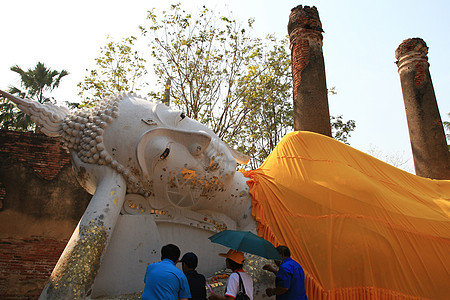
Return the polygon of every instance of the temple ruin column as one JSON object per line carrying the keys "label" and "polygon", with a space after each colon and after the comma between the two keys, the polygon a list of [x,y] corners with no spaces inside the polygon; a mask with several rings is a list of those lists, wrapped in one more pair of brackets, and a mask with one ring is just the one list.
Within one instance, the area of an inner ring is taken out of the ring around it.
{"label": "temple ruin column", "polygon": [[419,38],[411,38],[403,41],[398,47],[395,52],[404,100],[411,144],[415,167],[416,175],[429,178],[438,179],[450,179],[450,153],[447,146],[445,134],[439,112],[429,70],[429,66],[427,54],[428,48],[425,42]]}
{"label": "temple ruin column", "polygon": [[316,7],[312,7],[299,5],[293,8],[289,17],[288,30],[290,41],[292,63],[293,85],[294,130],[300,130],[316,132],[331,137],[331,129],[328,103],[324,61],[322,49],[323,44],[322,27],[317,9]]}

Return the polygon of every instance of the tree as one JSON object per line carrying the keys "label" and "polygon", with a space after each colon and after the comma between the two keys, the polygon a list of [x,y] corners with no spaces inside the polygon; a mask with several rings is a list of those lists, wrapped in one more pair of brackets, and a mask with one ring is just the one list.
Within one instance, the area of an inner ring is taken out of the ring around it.
{"label": "tree", "polygon": [[[19,74],[21,82],[19,87],[9,86],[8,92],[15,95],[42,103],[49,102],[54,102],[54,99],[46,96],[44,92],[50,92],[59,86],[61,79],[69,74],[66,70],[58,71],[47,68],[44,63],[38,62],[34,68],[25,71],[17,65],[11,67],[11,70]],[[0,101],[0,125],[2,129],[25,131],[29,130],[35,127],[31,119],[17,108],[16,105],[3,98]]]}
{"label": "tree", "polygon": [[267,45],[259,50],[261,58],[259,65],[253,65],[248,68],[247,73],[238,80],[238,92],[245,103],[251,103],[252,110],[250,110],[242,124],[235,124],[242,129],[240,139],[233,139],[233,136],[229,137],[229,143],[236,146],[239,151],[245,153],[251,157],[248,167],[252,169],[257,168],[267,157],[285,134],[293,130],[293,114],[291,97],[292,95],[292,82],[290,54],[288,50],[288,41],[286,38],[279,42],[272,36],[268,36],[265,41]]}
{"label": "tree", "polygon": [[[238,87],[236,83],[254,59],[260,42],[259,40],[248,36],[247,31],[252,25],[253,21],[249,20],[247,28],[243,28],[235,21],[226,17],[218,17],[211,11],[205,7],[199,11],[196,18],[182,10],[180,4],[170,6],[170,11],[164,11],[161,17],[157,16],[153,10],[149,12],[147,18],[151,24],[147,27],[141,26],[141,30],[144,36],[150,37],[151,45],[151,54],[154,60],[154,68],[160,85],[164,85],[167,80],[171,80],[170,93],[174,105],[185,111],[186,115],[207,125],[222,138],[237,132],[231,129],[232,124],[239,124],[251,108],[244,104],[236,91]],[[152,93],[153,98],[162,99],[161,93]]]}
{"label": "tree", "polygon": [[377,147],[372,145],[369,146],[371,147],[367,150],[367,154],[368,154],[381,160],[395,167],[403,170],[410,173],[414,174],[413,167],[410,162],[410,159],[404,156],[406,155],[405,151],[386,154]]}
{"label": "tree", "polygon": [[[349,145],[348,139],[351,135],[351,132],[354,131],[354,130],[356,126],[356,122],[353,120],[349,120],[346,122],[343,121],[343,116],[341,115],[337,115],[339,116],[330,116],[330,121],[332,133],[333,138],[342,142]],[[327,90],[328,95],[335,95],[337,94],[336,87],[332,87]]]}
{"label": "tree", "polygon": [[88,71],[89,75],[85,77],[83,81],[78,84],[80,90],[79,95],[83,97],[83,102],[81,106],[92,106],[100,100],[119,92],[134,92],[140,90],[146,83],[142,81],[147,72],[145,66],[146,60],[141,57],[138,51],[134,50],[136,38],[132,36],[122,40],[121,42],[109,41],[107,45],[100,50],[101,56],[95,59],[98,68]]}
{"label": "tree", "polygon": [[[450,123],[449,121],[444,121],[443,123],[445,131],[446,130],[450,130]],[[449,116],[447,117],[450,117],[450,113],[446,114]]]}
{"label": "tree", "polygon": [[343,121],[343,117],[344,116],[341,115],[337,116],[330,116],[330,118],[332,133],[333,138],[342,142],[346,144],[350,144],[348,143],[348,139],[351,135],[351,132],[354,131],[354,130],[356,126],[356,122],[353,120],[349,120],[346,122]]}
{"label": "tree", "polygon": [[[170,90],[174,105],[185,111],[186,115],[203,123],[214,131],[221,139],[252,157],[253,164],[258,164],[265,159],[292,122],[290,98],[291,90],[290,60],[287,51],[287,39],[279,42],[271,35],[264,40],[254,37],[250,34],[254,20],[250,19],[244,26],[230,17],[219,17],[212,11],[203,6],[196,17],[182,10],[180,4],[170,6],[170,11],[165,11],[159,18],[154,11],[150,11],[147,18],[151,24],[147,27],[141,26],[142,33],[151,39],[152,45],[151,54],[155,61],[154,66],[158,81],[162,86],[169,78],[171,83]],[[153,93],[153,98],[162,99],[161,93]]]}
{"label": "tree", "polygon": [[28,131],[34,129],[34,124],[31,120],[30,117],[17,108],[17,106],[6,98],[0,97],[0,128],[5,130],[22,131]]}
{"label": "tree", "polygon": [[[158,16],[154,10],[148,12],[146,26],[140,26],[143,36],[150,39],[150,52],[157,81],[162,88],[159,92],[154,90],[149,93],[153,100],[165,102],[169,97],[173,105],[190,117],[201,122],[210,128],[224,141],[252,157],[250,167],[258,167],[286,133],[293,130],[291,64],[288,38],[278,40],[270,35],[263,39],[254,37],[251,33],[254,20],[250,19],[244,26],[230,17],[219,16],[204,6],[195,16],[183,11],[180,4],[175,4]],[[136,38],[132,37],[117,43],[112,42],[102,49],[102,56],[96,60],[97,68],[91,72],[79,86],[81,90],[80,94],[85,97],[83,105],[91,105],[100,99],[121,91],[135,90],[135,82],[142,79],[145,60],[141,59],[136,51],[132,50]],[[340,115],[336,120],[336,136],[344,142],[354,128],[354,123],[344,123]],[[131,67],[124,66],[131,63]]]}
{"label": "tree", "polygon": [[[228,17],[218,17],[215,13],[204,6],[195,17],[183,10],[180,4],[172,5],[169,11],[164,11],[160,17],[153,10],[148,13],[147,19],[150,25],[140,27],[143,35],[149,37],[152,47],[151,54],[155,61],[154,66],[158,81],[161,86],[170,80],[170,92],[175,106],[184,111],[186,115],[203,123],[214,131],[220,138],[252,157],[249,167],[257,167],[273,149],[283,135],[292,130],[292,82],[290,53],[287,38],[280,41],[269,35],[264,39],[255,38],[250,34],[254,20],[250,19],[245,26]],[[354,121],[344,123],[341,116],[335,119],[335,130],[337,138],[346,142],[350,133],[355,127]],[[163,99],[162,92],[151,94],[157,100]]]}

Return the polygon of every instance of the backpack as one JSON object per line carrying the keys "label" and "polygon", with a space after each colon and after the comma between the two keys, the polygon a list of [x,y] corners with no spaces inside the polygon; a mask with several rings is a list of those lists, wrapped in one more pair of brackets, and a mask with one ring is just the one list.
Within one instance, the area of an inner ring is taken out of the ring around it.
{"label": "backpack", "polygon": [[246,294],[242,279],[239,273],[240,272],[235,272],[238,274],[239,278],[239,291],[237,295],[236,296],[235,300],[250,300],[250,297]]}

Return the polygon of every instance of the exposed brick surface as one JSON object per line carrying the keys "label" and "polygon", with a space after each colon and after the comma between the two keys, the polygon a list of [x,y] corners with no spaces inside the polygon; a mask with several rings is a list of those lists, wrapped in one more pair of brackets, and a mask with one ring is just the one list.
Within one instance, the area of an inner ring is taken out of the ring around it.
{"label": "exposed brick surface", "polygon": [[14,154],[14,158],[19,162],[25,163],[29,166],[41,177],[47,180],[52,180],[60,171],[62,167],[70,163],[70,157],[66,150],[61,147],[58,139],[48,137],[42,134],[38,134],[29,132],[20,132],[0,130],[0,154]]}
{"label": "exposed brick surface", "polygon": [[309,53],[309,41],[306,39],[302,39],[292,46],[292,64],[296,67],[292,69],[293,75],[293,95],[294,99],[297,99],[297,89],[300,84],[302,71],[308,63]]}
{"label": "exposed brick surface", "polygon": [[288,34],[291,35],[292,31],[299,27],[305,29],[310,29],[318,33],[321,40],[321,32],[323,32],[322,26],[317,8],[315,6],[309,7],[311,6],[304,6],[300,5],[293,8],[290,13],[288,27]]}
{"label": "exposed brick surface", "polygon": [[[89,201],[90,197],[79,185],[72,173],[69,153],[61,147],[58,139],[48,137],[44,135],[27,132],[19,132],[0,130],[0,227],[2,234],[0,238],[0,299],[34,299],[38,298],[61,254],[73,229],[82,214]],[[18,219],[10,219],[13,215]]]}
{"label": "exposed brick surface", "polygon": [[428,53],[428,47],[424,40],[420,38],[411,38],[403,41],[398,47],[395,52],[398,67],[400,70],[403,66],[408,65],[412,66],[414,71],[416,72],[414,78],[414,83],[415,87],[419,88],[425,84],[429,64],[427,55]]}
{"label": "exposed brick surface", "polygon": [[426,43],[423,39],[419,38],[408,38],[410,39],[405,39],[398,47],[395,52],[395,56],[398,60],[403,56],[412,52],[420,53],[421,56],[427,56],[428,52],[428,47]]}
{"label": "exposed brick surface", "polygon": [[294,99],[297,99],[297,89],[301,82],[302,72],[309,62],[310,48],[310,42],[317,42],[322,44],[323,37],[321,33],[323,31],[318,12],[316,7],[312,7],[299,5],[291,10],[291,13],[289,17],[288,32],[290,37],[292,57],[293,83],[293,95]]}
{"label": "exposed brick surface", "polygon": [[293,86],[293,104],[294,130],[303,130],[315,132],[331,137],[331,129],[326,85],[325,68],[322,50],[323,43],[322,26],[317,8],[313,6],[312,7],[299,5],[292,9],[289,17],[288,28],[288,32],[290,40],[292,64]]}
{"label": "exposed brick surface", "polygon": [[39,296],[67,242],[50,239],[40,239],[40,238],[26,239],[4,238],[0,240],[0,299],[37,299]]}
{"label": "exposed brick surface", "polygon": [[419,62],[414,65],[416,72],[414,79],[414,83],[416,87],[421,87],[424,83],[425,81],[428,68],[428,63],[420,62]]}
{"label": "exposed brick surface", "polygon": [[[42,134],[38,134],[30,132],[20,132],[0,130],[0,157],[14,157],[14,161],[9,161],[9,163],[23,163],[33,169],[38,176],[47,180],[51,180],[60,172],[61,168],[70,163],[70,155],[62,148],[58,139],[48,137]],[[0,184],[0,212],[3,208],[3,202],[6,196],[6,191],[1,181]]]}

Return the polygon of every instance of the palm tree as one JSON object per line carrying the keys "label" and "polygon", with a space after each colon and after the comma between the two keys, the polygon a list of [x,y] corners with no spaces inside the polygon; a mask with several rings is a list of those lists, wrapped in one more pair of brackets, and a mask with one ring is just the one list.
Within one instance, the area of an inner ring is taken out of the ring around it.
{"label": "palm tree", "polygon": [[21,78],[21,84],[25,91],[23,93],[20,89],[13,87],[10,88],[11,93],[18,94],[25,94],[26,98],[38,101],[38,102],[42,103],[50,101],[50,98],[44,97],[44,91],[50,92],[54,89],[58,87],[62,78],[63,77],[69,74],[65,69],[60,72],[46,67],[42,62],[38,62],[34,69],[29,69],[26,72],[17,65],[11,67],[11,70],[19,74]]}
{"label": "palm tree", "polygon": [[[66,70],[58,71],[47,68],[44,63],[38,62],[34,68],[25,71],[17,65],[10,68],[13,71],[19,74],[21,78],[20,88],[12,86],[9,87],[8,92],[17,96],[37,101],[41,103],[50,102],[54,99],[44,96],[44,92],[50,92],[59,86],[61,79],[65,76],[69,74]],[[0,99],[0,127],[3,129],[9,129],[21,131],[26,131],[33,128],[34,124],[28,116],[24,114],[12,103],[5,99]]]}

